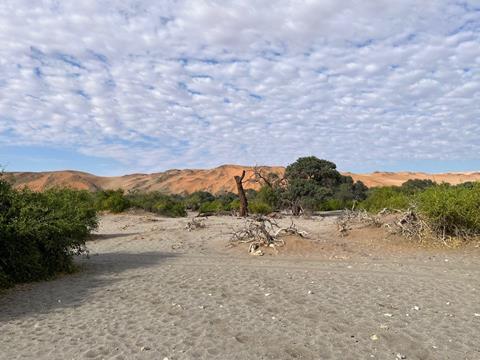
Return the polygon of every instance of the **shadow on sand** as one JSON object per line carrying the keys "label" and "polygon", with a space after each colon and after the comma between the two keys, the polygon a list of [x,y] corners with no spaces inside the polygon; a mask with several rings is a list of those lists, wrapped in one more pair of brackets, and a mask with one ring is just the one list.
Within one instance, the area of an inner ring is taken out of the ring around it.
{"label": "shadow on sand", "polygon": [[107,287],[122,279],[122,272],[132,269],[144,268],[156,265],[167,259],[179,256],[172,253],[157,252],[129,253],[112,252],[92,256],[88,259],[84,257],[77,259],[80,269],[77,273],[61,276],[55,280],[20,285],[0,293],[0,322],[12,320],[30,315],[40,315],[54,311],[60,311],[66,308],[76,308],[86,301],[98,288]]}
{"label": "shadow on sand", "polygon": [[104,234],[92,234],[87,241],[91,241],[106,240],[110,239],[117,238],[127,237],[140,234],[139,232],[135,232],[131,233],[124,233]]}

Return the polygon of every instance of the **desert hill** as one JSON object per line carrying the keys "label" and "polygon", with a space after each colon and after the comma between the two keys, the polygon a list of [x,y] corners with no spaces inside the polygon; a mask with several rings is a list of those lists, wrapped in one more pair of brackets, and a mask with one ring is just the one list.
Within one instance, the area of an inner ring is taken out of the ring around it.
{"label": "desert hill", "polygon": [[[224,165],[213,169],[201,170],[169,170],[161,173],[145,174],[134,174],[112,177],[102,177],[79,171],[31,172],[11,172],[5,174],[6,179],[18,188],[27,187],[38,192],[53,187],[67,187],[92,191],[103,189],[117,189],[147,191],[161,191],[171,193],[189,193],[199,190],[203,190],[215,193],[226,191],[237,191],[233,177],[241,174],[243,169],[247,170],[247,179],[253,175],[252,167],[236,165]],[[375,172],[366,174],[343,173],[350,176],[355,180],[360,180],[370,187],[399,185],[410,179],[430,179],[439,183],[444,182],[456,184],[468,181],[480,181],[480,172],[432,174],[417,172]],[[285,167],[263,167],[267,171],[283,175]],[[258,189],[259,184],[253,181],[249,181],[245,184],[246,188]]]}

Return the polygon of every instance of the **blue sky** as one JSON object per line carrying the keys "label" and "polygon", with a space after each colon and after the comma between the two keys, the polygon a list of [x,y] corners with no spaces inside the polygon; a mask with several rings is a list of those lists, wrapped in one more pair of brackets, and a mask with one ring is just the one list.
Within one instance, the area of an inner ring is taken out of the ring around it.
{"label": "blue sky", "polygon": [[432,172],[480,170],[480,1],[414,0],[340,1],[335,0],[255,1],[181,1],[128,0],[120,2],[107,0],[49,1],[5,0],[0,3],[0,162],[8,171],[74,169],[105,175],[161,171],[171,168],[206,168],[228,163],[287,165],[300,156],[313,155],[335,161],[340,169],[358,172],[411,170]]}

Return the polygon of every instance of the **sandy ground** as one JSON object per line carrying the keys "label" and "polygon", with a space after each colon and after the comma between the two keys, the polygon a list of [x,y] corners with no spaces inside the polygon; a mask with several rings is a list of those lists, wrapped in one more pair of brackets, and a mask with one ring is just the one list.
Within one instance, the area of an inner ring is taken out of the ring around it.
{"label": "sandy ground", "polygon": [[296,219],[299,228],[310,232],[311,240],[291,239],[280,253],[256,257],[247,255],[245,248],[226,248],[232,227],[240,227],[244,220],[225,217],[213,217],[206,220],[207,228],[190,232],[184,230],[187,219],[165,219],[148,214],[103,215],[99,232],[88,245],[91,251],[90,259],[78,259],[83,271],[47,282],[22,285],[0,294],[0,359],[346,359],[480,359],[480,249],[474,246],[461,250],[422,249],[395,239],[385,239],[380,231],[360,230],[345,238],[336,236],[332,219]]}

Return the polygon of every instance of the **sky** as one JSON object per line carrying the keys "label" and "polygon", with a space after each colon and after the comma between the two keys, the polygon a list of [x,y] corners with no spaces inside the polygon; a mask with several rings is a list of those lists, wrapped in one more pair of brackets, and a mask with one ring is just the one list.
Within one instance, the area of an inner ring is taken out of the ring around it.
{"label": "sky", "polygon": [[294,0],[288,1],[228,0],[123,0],[1,0],[0,5],[0,164],[8,171],[33,171],[71,169],[87,171],[102,175],[117,175],[136,172],[155,172],[173,168],[207,168],[225,164],[287,165],[302,156],[312,155],[334,161],[340,169],[357,172],[410,170],[431,172],[480,170],[480,0],[453,1],[445,0]]}

